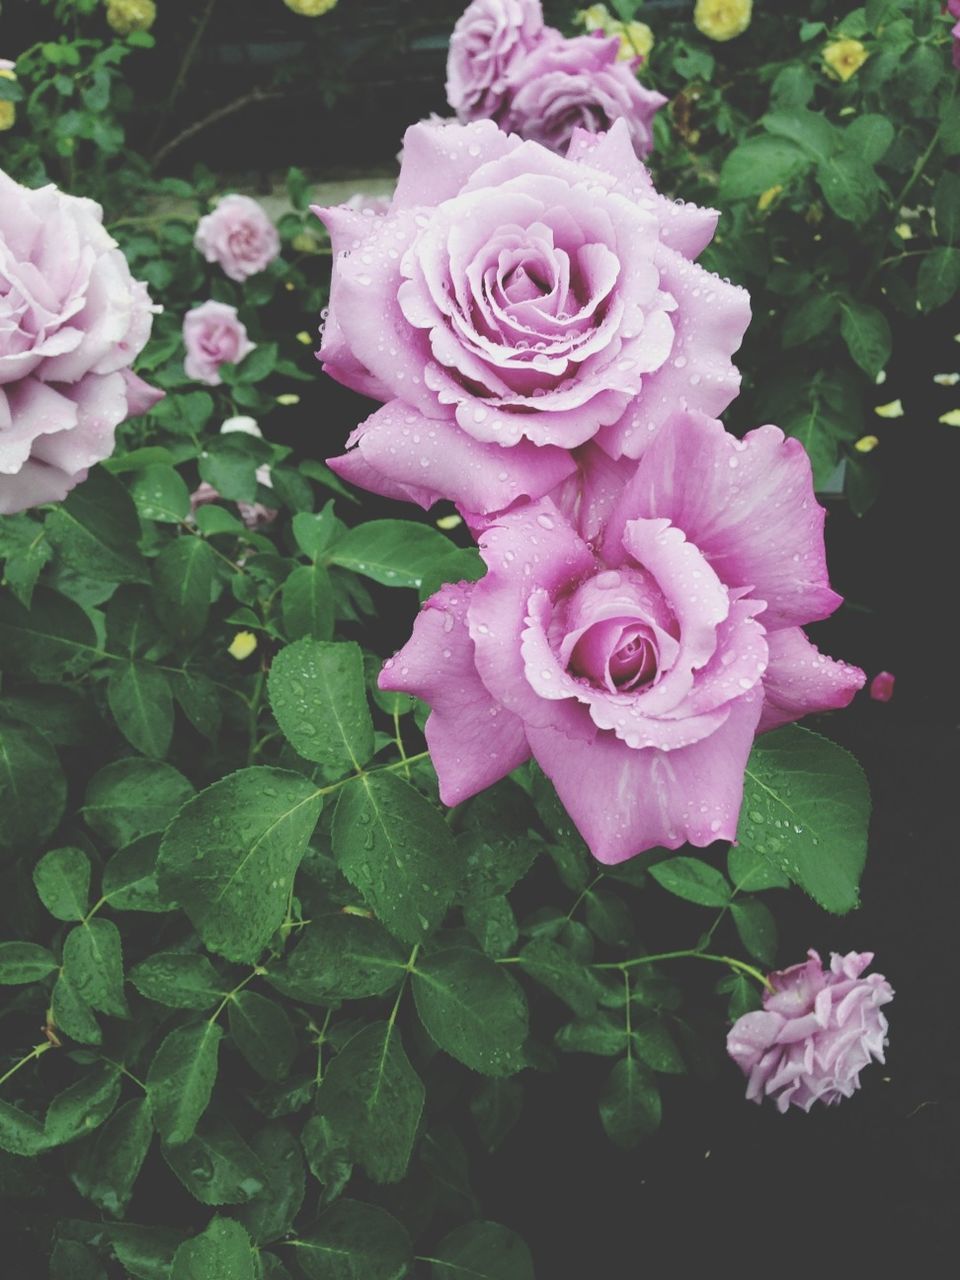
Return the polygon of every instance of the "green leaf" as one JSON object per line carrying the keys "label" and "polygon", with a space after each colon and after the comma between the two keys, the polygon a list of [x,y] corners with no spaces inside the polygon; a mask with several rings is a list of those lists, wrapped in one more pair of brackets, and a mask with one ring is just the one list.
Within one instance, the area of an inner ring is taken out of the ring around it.
{"label": "green leaf", "polygon": [[189,1193],[203,1204],[214,1206],[246,1203],[267,1189],[266,1173],[259,1161],[233,1125],[221,1119],[200,1121],[192,1136],[181,1144],[164,1143],[161,1148],[165,1161]]}
{"label": "green leaf", "polygon": [[256,499],[258,482],[256,476],[258,461],[254,453],[247,445],[248,437],[241,442],[228,436],[226,445],[219,438],[215,443],[211,441],[209,450],[200,456],[198,468],[201,479],[211,485],[224,500],[253,503]]}
{"label": "green leaf", "polygon": [[78,921],[83,919],[88,909],[91,869],[88,856],[81,850],[72,846],[49,851],[38,862],[33,871],[33,881],[39,896],[47,910],[57,919],[63,921]]}
{"label": "green leaf", "polygon": [[604,1014],[586,1021],[570,1023],[560,1029],[555,1038],[557,1047],[566,1052],[587,1053],[602,1056],[614,1056],[624,1052],[627,1044],[626,1031],[622,1018],[615,1022],[610,1021]]}
{"label": "green leaf", "polygon": [[84,576],[109,582],[149,582],[144,561],[136,550],[142,531],[136,508],[123,484],[101,467],[94,467],[86,480],[71,492],[66,499],[49,513],[45,525],[46,535],[68,566]]}
{"label": "green leaf", "polygon": [[816,175],[819,186],[829,206],[840,218],[862,225],[875,213],[879,191],[879,182],[871,165],[858,154],[843,150],[818,166]]}
{"label": "green leaf", "polygon": [[804,344],[821,335],[829,328],[839,309],[836,299],[830,296],[814,294],[791,309],[784,321],[782,331],[782,346],[788,348]]}
{"label": "green leaf", "polygon": [[630,908],[624,900],[612,893],[595,890],[588,890],[585,900],[585,914],[587,927],[602,941],[610,945],[623,946],[630,942],[633,932],[633,925]]}
{"label": "green leaf", "polygon": [[519,936],[519,927],[511,904],[504,895],[485,898],[471,898],[463,907],[464,921],[486,954],[495,957],[507,956],[513,949]]}
{"label": "green leaf", "polygon": [[156,832],[139,838],[115,853],[105,866],[102,879],[102,893],[112,909],[161,913],[174,909],[176,904],[161,896],[156,881],[156,867],[161,835]]}
{"label": "green leaf", "polygon": [[237,1049],[255,1071],[266,1079],[277,1081],[285,1079],[297,1052],[297,1040],[291,1021],[282,1007],[274,1001],[245,989],[235,995],[229,1006],[229,1028]]}
{"label": "green leaf", "polygon": [[764,857],[739,845],[734,845],[728,850],[727,863],[728,875],[738,891],[754,892],[776,888],[788,888],[791,880]]}
{"label": "green leaf", "polygon": [[195,671],[180,671],[172,679],[172,689],[177,702],[190,722],[197,731],[212,741],[216,741],[222,718],[219,695],[214,681]]}
{"label": "green leaf", "polygon": [[350,1158],[363,1166],[368,1176],[378,1183],[396,1182],[404,1176],[409,1163],[425,1097],[424,1086],[410,1064],[393,1024],[378,1021],[365,1027],[351,1038],[327,1067],[316,1098],[317,1114],[327,1119],[334,1139],[344,1145]]}
{"label": "green leaf", "polygon": [[121,1091],[121,1078],[118,1070],[112,1065],[99,1064],[89,1068],[77,1082],[52,1099],[48,1108],[44,1125],[45,1138],[50,1146],[59,1146],[85,1136],[104,1122],[113,1111]]}
{"label": "green leaf", "polygon": [[13,672],[27,672],[38,680],[55,682],[82,674],[99,655],[95,630],[87,613],[75,602],[47,588],[39,587],[34,593],[29,611],[7,594],[0,594],[0,651],[3,655],[4,669]]}
{"label": "green leaf", "polygon": [[147,467],[137,475],[130,489],[131,495],[142,518],[158,522],[179,523],[190,514],[190,495],[186,483],[172,466],[154,464]]}
{"label": "green leaf", "polygon": [[293,641],[308,637],[321,641],[330,641],[333,635],[335,618],[333,589],[329,573],[321,564],[299,565],[288,577],[281,591],[281,610],[284,628],[289,639]]}
{"label": "green leaf", "polygon": [[208,949],[236,961],[254,961],[282,922],[295,874],[320,815],[323,799],[316,787],[297,773],[256,766],[224,777],[188,802],[166,830],[160,848],[157,879],[161,892],[177,901],[186,912]]}
{"label": "green leaf", "polygon": [[518,1081],[502,1078],[484,1079],[470,1102],[470,1110],[485,1149],[491,1154],[497,1150],[515,1126],[521,1115],[523,1103],[523,1087]]}
{"label": "green leaf", "polygon": [[83,1000],[96,1010],[113,1016],[126,1017],[128,1012],[123,993],[123,969],[121,939],[119,931],[113,922],[98,917],[77,926],[68,933],[63,946],[63,968]]}
{"label": "green leaf", "polygon": [[56,970],[58,966],[53,954],[46,948],[30,942],[11,941],[0,943],[0,985],[22,985],[40,981]]}
{"label": "green leaf", "polygon": [[937,232],[940,238],[950,244],[955,244],[960,238],[960,176],[946,169],[939,177],[934,192],[934,207]]}
{"label": "green leaf", "polygon": [[747,898],[731,903],[731,911],[736,928],[743,944],[751,955],[768,965],[772,965],[775,959],[777,940],[777,930],[774,918],[763,902],[754,898]]}
{"label": "green leaf", "polygon": [[437,1045],[466,1066],[487,1075],[499,1076],[512,1074],[524,1065],[523,1045],[528,1033],[528,1012],[522,990],[507,971],[480,953],[462,948],[451,948],[418,960],[413,976],[413,991],[418,1012],[426,1030]]}
{"label": "green leaf", "polygon": [[589,1017],[596,1009],[598,986],[592,978],[588,969],[563,947],[547,938],[539,937],[527,944],[520,953],[520,962],[524,971],[568,1005],[580,1017]]}
{"label": "green leaf", "polygon": [[599,1103],[601,1121],[608,1136],[618,1147],[631,1150],[658,1128],[661,1116],[660,1096],[653,1077],[633,1056],[627,1056],[615,1064],[604,1086]]}
{"label": "green leaf", "polygon": [[807,730],[792,725],[759,737],[748,761],[737,841],[742,847],[766,858],[808,892],[825,909],[842,915],[858,904],[858,884],[865,860],[870,803],[869,791],[861,767],[844,749]]}
{"label": "green leaf", "polygon": [[177,770],[166,763],[137,758],[128,758],[112,762],[99,771],[89,783],[82,812],[85,820],[95,834],[112,846],[124,846],[141,836],[162,830],[186,801],[194,794],[193,785]]}
{"label": "green leaf", "polygon": [[334,816],[331,835],[334,856],[344,876],[358,889],[383,924],[402,940],[412,943],[420,941],[441,922],[458,886],[460,871],[455,846],[448,827],[434,807],[410,785],[385,771],[365,775],[342,788]]}
{"label": "green leaf", "polygon": [[335,515],[333,502],[331,499],[319,513],[300,513],[294,516],[291,523],[293,535],[299,550],[312,560],[318,559],[330,544],[332,539],[342,535],[345,528]]}
{"label": "green leaf", "polygon": [[667,891],[688,901],[704,906],[721,907],[726,905],[730,897],[730,887],[722,873],[700,859],[680,856],[655,864],[649,868],[650,875]]}
{"label": "green leaf", "polygon": [[845,130],[843,136],[843,149],[857,154],[870,165],[880,163],[895,138],[895,130],[892,121],[886,116],[878,114],[865,114],[854,119]]}
{"label": "green leaf", "polygon": [[722,200],[731,201],[757,196],[774,186],[787,186],[794,177],[805,172],[810,166],[810,159],[804,150],[788,139],[766,135],[745,140],[728,155],[721,168],[719,180],[719,193]]}
{"label": "green leaf", "polygon": [[891,331],[885,316],[877,308],[861,303],[849,301],[842,303],[841,332],[852,358],[871,378],[875,378],[885,366],[890,356],[892,345]]}
{"label": "green leaf", "polygon": [[634,1027],[632,1034],[632,1043],[637,1056],[652,1070],[663,1073],[682,1074],[686,1068],[679,1050],[673,1038],[662,1021],[655,1018]]}
{"label": "green leaf", "polygon": [[51,1255],[48,1276],[49,1280],[104,1280],[105,1274],[95,1253],[83,1243],[74,1240],[58,1239]]}
{"label": "green leaf", "polygon": [[271,966],[266,976],[268,982],[289,998],[317,1003],[382,995],[397,985],[405,970],[406,954],[377,921],[350,914],[337,914],[315,917],[304,931],[304,936],[282,966]]}
{"label": "green leaf", "polygon": [[150,957],[134,967],[129,974],[129,980],[145,998],[172,1008],[204,1010],[219,1002],[225,993],[226,985],[206,957],[197,954],[173,952],[161,952]]}
{"label": "green leaf", "polygon": [[84,1044],[100,1044],[102,1036],[99,1026],[88,1003],[83,999],[75,983],[68,974],[62,971],[54,986],[51,998],[51,1016],[54,1027],[58,1028],[68,1036]]}
{"label": "green leaf", "polygon": [[405,520],[376,520],[358,526],[348,531],[329,553],[329,562],[369,577],[384,586],[419,588],[424,577],[438,566],[456,548],[443,534],[425,525]]}
{"label": "green leaf", "polygon": [[110,710],[121,732],[130,744],[145,755],[158,758],[164,757],[169,749],[173,730],[173,704],[169,684],[165,675],[154,666],[140,662],[114,664],[107,685],[107,696]]}
{"label": "green leaf", "polygon": [[109,1239],[116,1257],[129,1274],[139,1280],[170,1280],[172,1263],[177,1248],[182,1238],[181,1233],[164,1228],[144,1227],[125,1224],[110,1226]]}
{"label": "green leaf", "polygon": [[795,105],[788,111],[767,113],[760,122],[768,133],[795,143],[815,160],[823,160],[832,155],[840,139],[839,131],[820,113]]}
{"label": "green leaf", "polygon": [[56,752],[44,736],[27,726],[0,723],[0,812],[3,816],[0,826],[0,848],[40,844],[57,829],[66,804],[66,781]]}
{"label": "green leaf", "polygon": [[918,299],[924,311],[931,311],[950,301],[960,289],[960,248],[937,248],[923,257],[918,276]]}
{"label": "green leaf", "polygon": [[169,1280],[256,1280],[255,1256],[252,1244],[244,1228],[233,1219],[215,1216],[201,1234],[181,1244],[175,1253]]}
{"label": "green leaf", "polygon": [[281,1239],[290,1232],[304,1200],[306,1186],[303,1154],[297,1139],[280,1123],[261,1128],[250,1141],[250,1147],[265,1172],[268,1194],[256,1198],[239,1211],[242,1222],[259,1246]]}
{"label": "green leaf", "polygon": [[287,646],[276,655],[269,674],[268,689],[273,712],[284,735],[299,754],[340,774],[358,770],[370,759],[374,750],[373,728],[367,703],[361,649],[353,642],[329,643],[303,638]]}
{"label": "green leaf", "polygon": [[48,1149],[49,1143],[45,1135],[43,1127],[36,1118],[0,1099],[0,1150],[19,1156],[35,1156]]}
{"label": "green leaf", "polygon": [[169,1144],[185,1143],[192,1137],[197,1124],[207,1107],[217,1073],[219,1043],[223,1032],[217,1024],[204,1021],[180,1027],[167,1034],[151,1063],[146,1081],[148,1095],[158,1131]]}
{"label": "green leaf", "polygon": [[200,537],[183,535],[164,548],[154,562],[153,575],[155,594],[155,605],[158,615],[173,638],[185,643],[195,640],[205,629],[209,612],[214,572],[215,555],[211,547]]}
{"label": "green leaf", "polygon": [[534,1268],[530,1252],[521,1237],[507,1228],[491,1221],[474,1221],[459,1227],[443,1238],[431,1252],[430,1260],[432,1280],[534,1280]]}
{"label": "green leaf", "polygon": [[298,1263],[309,1280],[401,1280],[412,1262],[412,1244],[403,1226],[385,1210],[344,1197],[324,1212],[307,1235],[291,1243],[296,1249]]}
{"label": "green leaf", "polygon": [[122,1106],[111,1116],[92,1143],[84,1144],[70,1176],[77,1190],[100,1210],[114,1217],[123,1217],[151,1143],[154,1130],[149,1104],[145,1098],[135,1098]]}

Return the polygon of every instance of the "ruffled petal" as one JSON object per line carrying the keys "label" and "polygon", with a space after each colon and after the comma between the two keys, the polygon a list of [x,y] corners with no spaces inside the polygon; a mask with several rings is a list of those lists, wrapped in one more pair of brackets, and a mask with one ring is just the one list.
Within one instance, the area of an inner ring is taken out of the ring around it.
{"label": "ruffled petal", "polygon": [[800,628],[787,628],[768,635],[769,662],[763,678],[765,701],[760,723],[761,732],[793,722],[806,715],[846,707],[866,680],[865,672],[857,667],[825,656],[811,643]]}

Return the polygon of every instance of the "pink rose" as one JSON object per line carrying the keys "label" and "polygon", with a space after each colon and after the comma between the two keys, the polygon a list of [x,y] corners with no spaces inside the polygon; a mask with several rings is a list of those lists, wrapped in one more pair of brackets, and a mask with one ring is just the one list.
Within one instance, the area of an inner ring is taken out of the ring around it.
{"label": "pink rose", "polygon": [[888,702],[893,698],[895,683],[895,676],[888,672],[884,671],[877,674],[872,680],[869,687],[869,695],[871,699],[881,702]]}
{"label": "pink rose", "polygon": [[102,225],[102,208],[93,202],[64,194],[51,185],[34,191],[21,186],[0,170],[0,515],[61,499],[86,476],[88,468],[112,454],[116,427],[128,417],[148,410],[161,396],[132,373],[130,366],[149,339],[153,310],[145,285],[132,279],[125,257]]}
{"label": "pink rose", "polygon": [[639,457],[671,414],[684,406],[718,415],[737,394],[740,378],[729,358],[739,345],[750,316],[748,294],[698,267],[693,260],[711,240],[719,214],[693,205],[675,204],[658,195],[632,147],[627,126],[620,120],[606,136],[577,131],[567,158],[503,133],[490,123],[413,126],[407,131],[399,183],[388,215],[362,216],[340,207],[316,210],[330,230],[335,257],[330,308],[319,355],[327,372],[349,387],[386,403],[349,437],[350,452],[329,463],[343,478],[375,492],[428,505],[445,496],[473,514],[501,511],[519,498],[539,499],[578,470],[581,447],[591,440],[612,460]]}
{"label": "pink rose", "polygon": [[638,83],[633,62],[618,61],[620,36],[585,36],[559,41],[544,41],[513,65],[511,76],[513,87],[501,124],[508,131],[538,142],[559,154],[565,154],[575,129],[584,129],[591,133],[607,131],[618,118],[626,122],[635,152],[642,158],[651,151],[653,143],[652,127],[654,115],[668,99]]}
{"label": "pink rose", "polygon": [[831,1105],[851,1096],[860,1086],[860,1071],[874,1059],[883,1063],[888,1025],[880,1007],[892,1001],[895,992],[880,974],[861,976],[873,959],[873,953],[832,954],[829,972],[824,972],[818,952],[810,949],[808,962],[769,975],[774,990],[763,994],[763,1010],[742,1015],[731,1028],[727,1041],[728,1053],[749,1078],[746,1097],[760,1104],[764,1096],[774,1097],[779,1111],[784,1114],[792,1103],[807,1112],[817,1100]]}
{"label": "pink rose", "polygon": [[188,377],[210,385],[220,385],[222,380],[219,374],[219,367],[225,363],[238,363],[256,347],[249,339],[246,328],[239,318],[236,307],[212,300],[190,310],[183,320],[183,337],[186,350],[184,368]]}
{"label": "pink rose", "polygon": [[432,706],[425,732],[445,804],[454,805],[485,789],[532,755],[549,778],[594,855],[604,863],[617,863],[653,846],[707,845],[736,837],[745,765],[756,732],[847,703],[864,682],[863,671],[820,655],[800,627],[829,615],[841,601],[828,584],[823,539],[824,512],[814,498],[809,460],[801,444],[772,426],[760,427],[740,442],[702,414],[679,413],[665,424],[609,506],[598,547],[588,546],[550,498],[500,515],[479,538],[487,575],[477,583],[444,587],[423,606],[409,642],[381,671],[380,687],[414,693]]}
{"label": "pink rose", "polygon": [[248,196],[230,194],[222,198],[212,212],[200,219],[195,236],[195,246],[209,263],[218,262],[228,277],[242,283],[245,279],[266,269],[281,251],[278,233],[262,206]]}
{"label": "pink rose", "polygon": [[514,61],[540,41],[545,31],[540,0],[474,0],[457,21],[450,43],[447,67],[447,100],[463,122],[497,117],[504,104],[507,91],[507,76]]}

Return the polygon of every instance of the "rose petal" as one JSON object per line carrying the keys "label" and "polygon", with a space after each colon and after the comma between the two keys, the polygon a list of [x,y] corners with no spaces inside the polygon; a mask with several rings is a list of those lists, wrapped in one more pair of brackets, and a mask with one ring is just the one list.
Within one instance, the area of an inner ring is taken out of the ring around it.
{"label": "rose petal", "polygon": [[787,628],[768,635],[769,662],[763,678],[765,700],[759,728],[761,732],[790,723],[806,715],[845,707],[864,684],[867,676],[860,668],[822,655],[799,628]]}

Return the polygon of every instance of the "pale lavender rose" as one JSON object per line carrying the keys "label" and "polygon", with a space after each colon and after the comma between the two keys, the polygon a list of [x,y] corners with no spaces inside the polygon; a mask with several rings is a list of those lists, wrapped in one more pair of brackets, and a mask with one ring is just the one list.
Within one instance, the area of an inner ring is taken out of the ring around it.
{"label": "pale lavender rose", "polygon": [[256,347],[249,339],[246,328],[239,318],[236,307],[211,300],[187,312],[183,322],[183,337],[186,353],[184,367],[186,376],[209,385],[220,385],[222,381],[219,370],[224,363],[238,363]]}
{"label": "pale lavender rose", "polygon": [[851,1096],[860,1086],[860,1073],[873,1059],[883,1063],[888,1025],[881,1008],[895,996],[889,982],[879,974],[862,975],[873,959],[873,953],[832,954],[829,972],[824,970],[818,953],[810,949],[807,962],[769,975],[773,990],[763,993],[763,1010],[745,1014],[735,1022],[727,1037],[728,1053],[748,1077],[747,1099],[760,1103],[765,1096],[774,1098],[781,1114],[793,1105],[808,1112],[817,1100],[831,1105]]}
{"label": "pale lavender rose", "polygon": [[614,864],[654,846],[706,845],[736,838],[745,764],[756,733],[816,712],[846,705],[864,682],[864,672],[819,654],[800,627],[830,615],[841,601],[828,584],[823,537],[824,510],[815,501],[809,460],[801,444],[772,426],[760,427],[739,441],[703,414],[677,413],[662,427],[625,484],[611,485],[595,547],[588,544],[549,497],[497,516],[478,539],[487,574],[477,583],[445,586],[424,605],[408,644],[383,667],[379,687],[413,693],[432,707],[425,731],[444,803],[456,805],[497,781],[532,755],[548,778],[596,858]]}
{"label": "pale lavender rose", "polygon": [[582,446],[591,441],[612,460],[639,457],[671,414],[685,406],[716,416],[735,398],[741,380],[731,361],[750,318],[748,295],[693,262],[712,237],[719,213],[660,197],[633,149],[622,119],[604,136],[577,131],[567,158],[499,131],[493,123],[416,125],[407,131],[399,183],[388,215],[371,217],[341,207],[315,210],[330,230],[335,257],[330,306],[319,357],[328,373],[346,385],[385,404],[352,434],[346,454],[329,462],[343,478],[385,496],[412,500],[426,507],[443,496],[481,516],[502,510],[521,498],[539,499],[579,470]]}
{"label": "pale lavender rose", "polygon": [[597,35],[553,42],[544,41],[512,66],[512,91],[501,124],[505,130],[537,142],[560,154],[565,154],[576,128],[595,133],[608,131],[617,119],[625,120],[634,149],[642,159],[653,149],[653,116],[668,100],[661,94],[640,84],[635,73],[636,62],[619,61],[620,38],[617,34],[608,38]]}
{"label": "pale lavender rose", "polygon": [[116,427],[125,419],[147,410],[163,396],[133,374],[129,368],[148,340],[154,310],[145,286],[133,279],[123,253],[102,226],[102,209],[92,201],[67,195],[50,186],[30,191],[0,171],[0,515],[61,499],[86,476],[88,468],[112,454]]}
{"label": "pale lavender rose", "polygon": [[[237,501],[237,510],[244,524],[248,529],[255,530],[273,522],[279,514],[278,510],[259,502]],[[257,423],[253,418],[241,415],[225,420],[220,429],[220,434],[240,433],[262,438],[262,433]],[[204,480],[190,496],[191,516],[201,507],[221,500],[223,496],[208,482]],[[261,485],[272,490],[272,478],[269,466],[263,465],[256,469],[256,480]]]}
{"label": "pale lavender rose", "polygon": [[200,219],[195,236],[195,246],[210,263],[218,263],[229,278],[241,283],[249,277],[266,269],[280,253],[280,241],[276,229],[262,206],[250,197],[237,194],[230,194],[221,198],[214,210]]}
{"label": "pale lavender rose", "polygon": [[[508,76],[514,62],[543,39],[546,31],[540,0],[474,0],[457,21],[450,43],[447,67],[447,100],[462,122],[497,118],[504,106],[508,90]],[[560,38],[558,33],[550,31],[551,37]]]}

